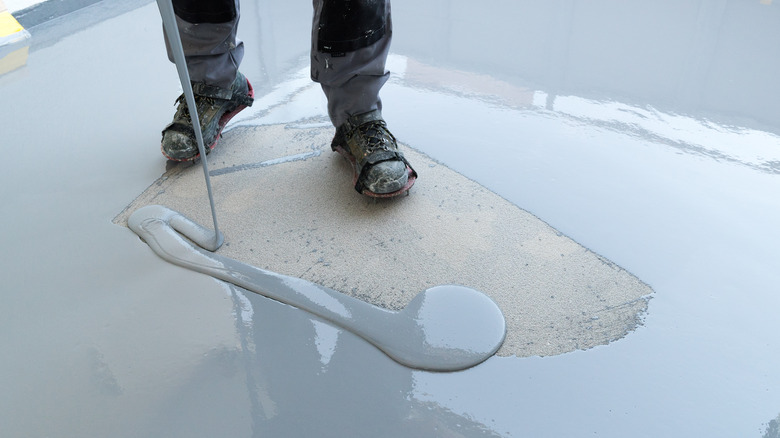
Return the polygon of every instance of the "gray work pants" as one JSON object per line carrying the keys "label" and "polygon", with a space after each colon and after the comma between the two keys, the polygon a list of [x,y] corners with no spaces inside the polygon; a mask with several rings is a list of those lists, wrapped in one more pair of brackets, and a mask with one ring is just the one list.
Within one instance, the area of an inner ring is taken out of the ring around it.
{"label": "gray work pants", "polygon": [[[366,11],[373,11],[374,17],[367,19],[358,17],[346,22],[337,21],[344,15],[338,9],[340,3],[348,3],[329,0],[312,0],[314,8],[311,43],[311,78],[320,84],[327,98],[329,115],[334,126],[339,126],[350,116],[381,108],[379,92],[389,76],[385,65],[392,37],[390,0],[361,0],[356,2]],[[190,75],[192,82],[229,88],[234,79],[244,54],[244,43],[235,37],[240,15],[239,0],[210,1],[206,0],[173,0],[174,7]],[[375,35],[380,37],[368,39],[363,35]],[[326,33],[322,30],[331,28],[336,32]],[[351,35],[344,29],[355,28]],[[172,54],[168,49],[168,56],[172,61]],[[364,25],[363,20],[372,22]]]}

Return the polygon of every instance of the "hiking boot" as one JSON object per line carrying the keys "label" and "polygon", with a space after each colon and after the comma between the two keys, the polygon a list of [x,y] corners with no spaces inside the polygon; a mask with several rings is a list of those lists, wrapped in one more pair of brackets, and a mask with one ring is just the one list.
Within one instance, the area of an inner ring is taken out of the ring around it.
{"label": "hiking boot", "polygon": [[[203,83],[193,83],[193,90],[195,97],[205,150],[207,154],[214,148],[220,136],[222,130],[229,120],[245,108],[252,105],[254,93],[251,85],[244,75],[238,72],[236,78],[229,89],[225,89]],[[178,107],[172,122],[163,130],[162,135],[161,149],[164,156],[173,161],[188,161],[196,159],[199,155],[198,147],[185,97],[182,93],[176,100]]]}
{"label": "hiking boot", "polygon": [[353,165],[355,176],[353,183],[358,192],[368,196],[379,197],[391,197],[407,191],[413,184],[417,176],[398,148],[395,137],[391,134],[378,109],[370,112],[352,116],[345,123],[338,127],[331,146],[333,150],[345,155]]}

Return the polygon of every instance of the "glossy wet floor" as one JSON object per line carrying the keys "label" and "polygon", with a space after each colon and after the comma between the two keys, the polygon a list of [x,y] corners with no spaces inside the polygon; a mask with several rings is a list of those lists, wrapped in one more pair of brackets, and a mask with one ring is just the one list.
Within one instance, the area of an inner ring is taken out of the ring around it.
{"label": "glossy wet floor", "polygon": [[[132,232],[110,223],[112,217],[166,171],[159,154],[159,131],[171,116],[178,86],[173,67],[167,63],[155,5],[115,14],[106,1],[35,31],[28,66],[1,77],[4,156],[12,163],[2,174],[4,304],[1,308],[0,421],[13,436],[264,436],[764,436],[780,410],[780,382],[774,369],[779,358],[775,256],[778,243],[778,149],[776,57],[769,56],[779,37],[777,3],[769,2],[504,3],[501,8],[457,2],[421,5],[395,1],[394,76],[384,89],[385,115],[402,142],[542,219],[571,239],[623,267],[655,289],[643,327],[606,346],[549,357],[496,357],[459,374],[415,372],[394,362],[362,340],[295,309],[161,262]],[[316,89],[304,87],[310,5],[266,2],[244,5],[242,34],[251,48],[242,69],[259,84],[257,110],[236,123],[232,136],[289,124],[321,123],[325,111]],[[127,101],[129,112],[114,104]]]}

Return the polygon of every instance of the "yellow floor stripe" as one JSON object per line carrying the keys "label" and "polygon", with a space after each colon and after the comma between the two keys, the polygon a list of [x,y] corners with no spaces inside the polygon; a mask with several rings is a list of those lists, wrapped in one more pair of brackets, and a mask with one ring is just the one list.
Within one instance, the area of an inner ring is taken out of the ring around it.
{"label": "yellow floor stripe", "polygon": [[0,65],[0,75],[10,72],[26,65],[29,52],[29,41],[30,35],[5,7],[0,0],[0,35]]}
{"label": "yellow floor stripe", "polygon": [[0,13],[0,37],[8,36],[24,30],[24,29],[13,16],[8,11]]}
{"label": "yellow floor stripe", "polygon": [[25,46],[21,48],[10,53],[4,57],[0,58],[0,75],[12,71],[25,65],[26,63],[29,51],[29,46]]}

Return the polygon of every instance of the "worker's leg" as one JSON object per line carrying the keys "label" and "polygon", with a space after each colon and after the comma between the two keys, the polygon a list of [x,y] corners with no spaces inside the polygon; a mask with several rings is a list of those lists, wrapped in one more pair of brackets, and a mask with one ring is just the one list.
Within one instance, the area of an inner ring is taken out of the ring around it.
{"label": "worker's leg", "polygon": [[385,67],[392,36],[392,27],[389,0],[356,0],[345,2],[314,0],[311,58],[311,78],[320,83],[328,101],[328,111],[331,121],[337,128],[332,144],[333,149],[348,156],[354,164],[357,177],[355,188],[358,192],[371,196],[392,196],[406,191],[415,180],[416,174],[398,149],[396,140],[389,130],[381,114],[382,104],[378,93],[389,77]]}
{"label": "worker's leg", "polygon": [[[190,77],[198,108],[198,113],[206,151],[213,149],[225,124],[237,113],[252,103],[253,92],[248,80],[237,71],[243,55],[243,43],[236,39],[240,10],[238,0],[172,0]],[[169,159],[179,161],[191,160],[198,157],[198,149],[188,107],[181,95],[177,101],[179,105],[172,121],[163,131],[161,146],[163,154]],[[174,59],[166,38],[169,59]]]}
{"label": "worker's leg", "polygon": [[[240,13],[239,0],[172,0],[190,76],[193,83],[203,83],[224,88],[229,88],[235,77],[244,53],[243,43],[236,36]],[[169,60],[173,60],[166,38]]]}
{"label": "worker's leg", "polygon": [[383,0],[369,0],[351,1],[348,14],[338,8],[345,3],[319,0],[314,0],[314,18],[312,36],[311,63],[311,75],[313,80],[320,83],[328,101],[328,111],[334,126],[340,126],[348,117],[374,110],[381,110],[381,102],[379,92],[390,74],[384,69],[392,37],[390,2]]}

